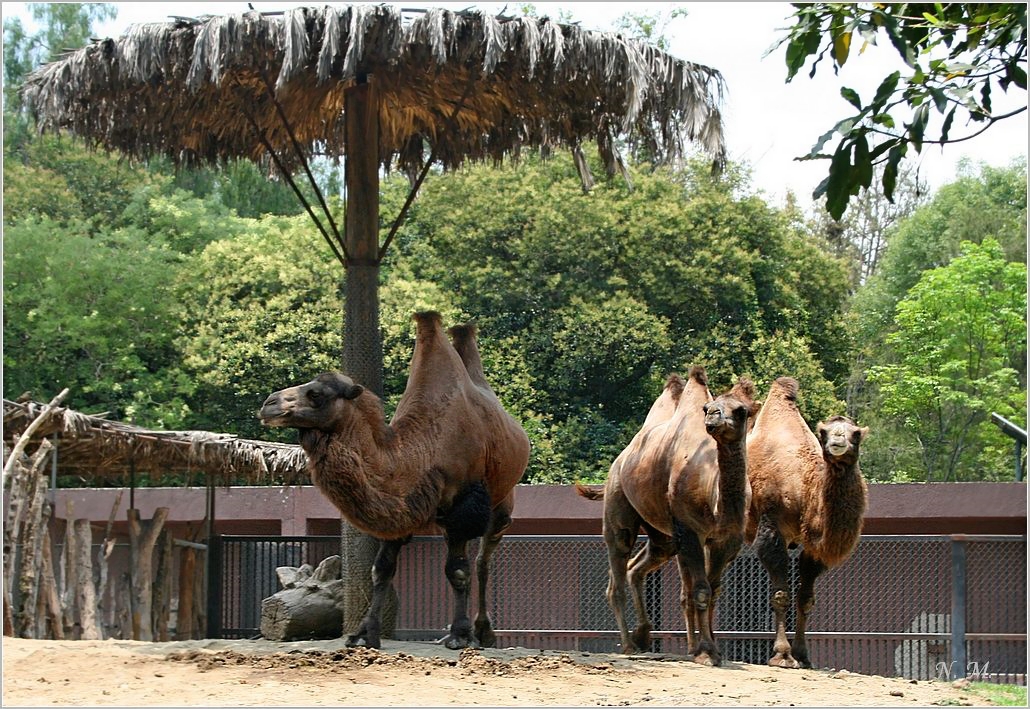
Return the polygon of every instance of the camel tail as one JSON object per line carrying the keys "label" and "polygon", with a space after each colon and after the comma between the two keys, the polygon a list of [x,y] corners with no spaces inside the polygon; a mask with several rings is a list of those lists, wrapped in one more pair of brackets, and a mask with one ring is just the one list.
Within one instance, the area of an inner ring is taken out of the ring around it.
{"label": "camel tail", "polygon": [[477,326],[471,323],[453,326],[447,329],[453,345],[470,376],[473,381],[480,385],[489,386],[486,379],[477,343]]}
{"label": "camel tail", "polygon": [[584,498],[591,500],[604,500],[604,487],[590,487],[577,483],[575,485],[577,493]]}
{"label": "camel tail", "polygon": [[699,384],[706,387],[708,386],[708,381],[706,371],[703,366],[693,366],[689,373],[689,377],[694,380]]}

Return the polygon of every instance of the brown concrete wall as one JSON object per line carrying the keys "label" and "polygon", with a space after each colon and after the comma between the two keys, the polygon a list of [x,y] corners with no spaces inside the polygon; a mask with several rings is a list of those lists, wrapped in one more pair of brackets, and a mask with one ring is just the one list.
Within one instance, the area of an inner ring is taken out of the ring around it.
{"label": "brown concrete wall", "polygon": [[[1027,485],[1014,483],[871,484],[864,528],[865,534],[1027,534]],[[333,535],[339,533],[339,513],[317,489],[311,486],[247,487],[217,488],[215,496],[215,532],[222,534],[302,535],[317,534]],[[518,486],[511,534],[600,534],[603,503],[583,499],[568,485]],[[170,507],[168,523],[178,537],[189,538],[201,535],[206,504],[205,488],[137,488],[133,496],[143,519],[149,519],[158,506]],[[57,490],[55,519],[69,518],[68,503],[73,505],[72,518],[89,518],[102,528],[107,522],[117,489],[82,488]],[[129,506],[129,491],[125,489],[116,520],[116,533],[125,533],[125,511]]]}

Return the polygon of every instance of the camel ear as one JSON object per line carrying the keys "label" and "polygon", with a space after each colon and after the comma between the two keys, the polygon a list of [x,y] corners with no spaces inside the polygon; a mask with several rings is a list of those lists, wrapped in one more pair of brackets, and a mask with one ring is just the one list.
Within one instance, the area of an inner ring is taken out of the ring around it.
{"label": "camel ear", "polygon": [[345,387],[342,393],[343,398],[350,400],[357,398],[364,391],[364,387],[358,384],[354,384],[349,387]]}
{"label": "camel ear", "polygon": [[854,443],[859,443],[867,438],[869,431],[869,427],[862,427],[856,430],[856,434],[853,438]]}
{"label": "camel ear", "polygon": [[817,425],[816,434],[821,444],[825,444],[827,428],[821,420]]}

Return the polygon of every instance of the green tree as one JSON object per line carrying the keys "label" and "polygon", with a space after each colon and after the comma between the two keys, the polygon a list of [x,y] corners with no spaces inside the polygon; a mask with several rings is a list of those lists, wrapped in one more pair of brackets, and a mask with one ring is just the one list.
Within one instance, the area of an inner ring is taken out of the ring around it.
{"label": "green tree", "polygon": [[895,319],[896,329],[887,340],[898,356],[896,362],[871,369],[870,378],[880,389],[884,421],[900,428],[915,440],[919,458],[900,472],[931,481],[1002,479],[1008,475],[1010,443],[990,421],[992,411],[1026,427],[1026,388],[1020,374],[1026,370],[1026,264],[1007,261],[998,242],[987,238],[980,244],[962,243],[960,255],[944,266],[926,271],[897,307]]}
{"label": "green tree", "polygon": [[[1026,110],[1025,99],[1012,110],[995,111],[996,91],[1026,90],[1027,19],[1025,3],[962,4],[848,3],[796,3],[792,27],[776,46],[786,45],[787,82],[791,81],[813,56],[809,76],[814,76],[818,63],[828,54],[835,72],[850,59],[855,42],[874,44],[885,35],[905,63],[905,74],[897,70],[883,79],[872,98],[861,98],[856,90],[843,86],[840,95],[858,111],[840,121],[818,140],[808,155],[798,159],[823,159],[831,161],[827,178],[815,189],[814,197],[826,196],[827,211],[839,221],[852,197],[871,185],[875,166],[882,165],[881,185],[888,200],[893,197],[900,164],[910,147],[918,154],[924,144],[946,145],[970,139],[999,121]],[[955,136],[953,125],[979,124],[974,131]],[[835,133],[840,137],[832,154],[822,152]],[[940,126],[931,126],[931,116],[937,114]]]}
{"label": "green tree", "polygon": [[69,404],[86,411],[110,411],[113,417],[150,426],[179,428],[188,417],[191,384],[182,374],[174,341],[181,317],[179,305],[170,288],[183,258],[163,244],[142,236],[138,230],[126,229],[90,238],[91,225],[77,222],[58,224],[45,217],[31,217],[4,227],[4,392],[10,399],[30,390],[36,398],[46,400],[66,386],[71,390]]}
{"label": "green tree", "polygon": [[[575,186],[573,160],[561,154],[547,161],[528,157],[511,166],[472,167],[427,182],[407,224],[399,231],[388,277],[434,283],[454,296],[455,306],[479,319],[483,336],[513,343],[525,359],[537,397],[530,410],[549,415],[556,458],[565,469],[561,479],[603,477],[609,463],[636,429],[669,373],[703,363],[709,370],[714,389],[727,388],[742,373],[769,380],[803,364],[815,419],[842,411],[836,394],[848,372],[849,348],[841,323],[848,285],[845,263],[829,256],[801,220],[773,209],[749,191],[748,173],[733,165],[714,179],[705,163],[693,163],[683,172],[632,168],[633,190],[620,181],[599,184],[587,194]],[[761,355],[775,332],[790,332],[795,344],[804,343],[797,357],[777,363]]]}
{"label": "green tree", "polygon": [[104,3],[30,3],[28,7],[34,19],[42,29],[30,34],[19,18],[5,18],[3,25],[4,39],[3,55],[4,63],[4,109],[13,113],[20,111],[21,103],[18,92],[25,78],[33,69],[55,58],[66,49],[76,49],[87,44],[92,34],[91,30],[93,23],[115,18],[117,14],[116,5]]}

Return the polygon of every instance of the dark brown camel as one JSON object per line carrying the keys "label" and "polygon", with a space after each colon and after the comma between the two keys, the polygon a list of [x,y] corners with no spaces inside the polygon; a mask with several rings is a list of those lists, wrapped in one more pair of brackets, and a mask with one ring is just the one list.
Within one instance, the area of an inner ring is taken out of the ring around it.
{"label": "dark brown camel", "polygon": [[[612,464],[603,492],[577,485],[580,494],[591,499],[604,499],[603,531],[609,558],[610,572],[607,596],[619,626],[623,652],[629,654],[649,648],[651,625],[644,606],[642,589],[646,576],[676,555],[681,578],[681,603],[695,663],[717,666],[721,660],[711,626],[723,571],[742,547],[748,494],[745,446],[747,422],[756,409],[751,380],[741,379],[731,391],[712,400],[703,368],[694,367],[687,382],[671,376],[662,395],[651,408],[655,417],[646,423]],[[627,579],[640,625],[630,634],[624,616]],[[644,548],[630,561],[629,556],[642,526],[649,538]],[[677,402],[670,415],[668,403]]]}
{"label": "dark brown camel", "polygon": [[[347,637],[347,644],[380,648],[382,605],[394,575],[398,553],[413,534],[435,522],[443,531],[448,550],[445,572],[455,596],[455,610],[449,633],[440,641],[452,649],[478,645],[494,646],[495,637],[485,603],[490,557],[511,522],[513,490],[527,467],[530,445],[523,428],[504,410],[486,380],[477,347],[475,326],[467,325],[450,328],[451,343],[444,334],[439,312],[416,313],[417,332],[409,379],[390,425],[385,424],[382,402],[377,396],[340,373],[325,373],[310,382],[271,394],[258,414],[264,425],[298,428],[312,480],[351,524],[382,541],[373,566],[373,597],[359,629]],[[471,578],[467,549],[468,542],[482,537],[477,561],[478,609],[474,627],[468,619],[468,602]]]}
{"label": "dark brown camel", "polygon": [[[859,447],[869,428],[860,428],[848,417],[836,416],[818,424],[816,437],[805,422],[797,407],[798,382],[783,376],[775,381],[748,437],[747,452],[752,493],[747,534],[771,581],[771,601],[776,623],[774,654],[767,664],[785,668],[811,668],[805,635],[807,619],[814,605],[814,584],[819,574],[845,561],[859,542],[868,491],[858,464]],[[787,641],[785,616],[790,603],[788,547],[802,546],[799,562],[799,581],[796,595],[797,625],[793,643]]]}

